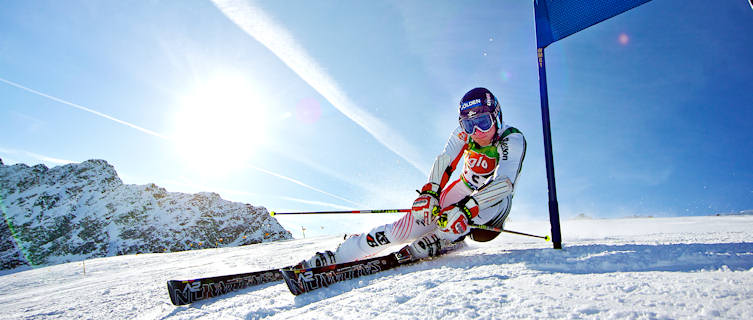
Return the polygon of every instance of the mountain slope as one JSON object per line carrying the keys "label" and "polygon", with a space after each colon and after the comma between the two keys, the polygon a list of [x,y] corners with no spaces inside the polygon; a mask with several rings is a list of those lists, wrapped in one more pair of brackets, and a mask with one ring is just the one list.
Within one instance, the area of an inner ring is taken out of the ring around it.
{"label": "mountain slope", "polygon": [[[564,318],[589,319],[622,318],[635,319],[688,319],[703,318],[726,319],[753,319],[753,242],[753,216],[725,216],[563,221],[564,250],[553,250],[550,243],[505,234],[487,243],[470,242],[466,248],[437,259],[344,282],[296,297],[281,282],[250,288],[188,306],[175,307],[169,302],[165,280],[245,272],[289,265],[319,251],[335,247],[342,237],[325,237],[258,244],[240,247],[112,257],[87,260],[85,274],[81,262],[63,264],[0,276],[0,304],[8,318],[155,319],[349,319],[372,318],[399,319],[541,319]],[[510,224],[510,228],[540,233],[548,229],[547,222]]]}
{"label": "mountain slope", "polygon": [[91,160],[78,164],[70,164],[50,169],[43,165],[30,167],[23,164],[7,166],[0,161],[0,204],[5,222],[0,225],[0,261],[2,270],[24,265],[46,265],[99,257],[140,253],[178,251],[209,247],[234,246],[292,238],[291,234],[279,225],[276,219],[270,217],[264,208],[224,200],[214,193],[189,194],[169,192],[155,185],[124,185],[113,167],[103,160]]}

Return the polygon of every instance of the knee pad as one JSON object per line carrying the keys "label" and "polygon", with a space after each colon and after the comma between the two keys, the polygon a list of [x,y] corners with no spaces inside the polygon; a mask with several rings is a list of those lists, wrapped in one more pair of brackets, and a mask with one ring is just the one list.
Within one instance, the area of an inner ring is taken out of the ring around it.
{"label": "knee pad", "polygon": [[492,231],[488,230],[478,229],[472,229],[469,235],[471,239],[477,242],[487,242],[492,240],[496,238],[499,234],[499,232]]}

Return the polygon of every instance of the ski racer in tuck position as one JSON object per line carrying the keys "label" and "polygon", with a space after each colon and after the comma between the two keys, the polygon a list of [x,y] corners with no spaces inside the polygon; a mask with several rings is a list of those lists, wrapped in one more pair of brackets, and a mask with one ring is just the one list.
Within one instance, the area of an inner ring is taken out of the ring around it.
{"label": "ski racer in tuck position", "polygon": [[[301,262],[298,266],[304,269],[354,261],[373,257],[392,245],[410,243],[411,254],[418,259],[437,255],[442,248],[452,243],[462,241],[468,236],[475,241],[484,242],[496,238],[498,232],[468,227],[474,224],[502,228],[510,211],[514,190],[526,151],[525,138],[519,130],[504,123],[499,102],[491,92],[484,88],[474,88],[464,95],[459,104],[459,127],[454,130],[441,154],[436,158],[426,183],[421,189],[418,197],[413,203],[411,211],[395,222],[374,228],[365,233],[350,236],[333,251],[318,252],[311,258]],[[459,178],[450,183],[449,179],[463,156],[465,156]]]}

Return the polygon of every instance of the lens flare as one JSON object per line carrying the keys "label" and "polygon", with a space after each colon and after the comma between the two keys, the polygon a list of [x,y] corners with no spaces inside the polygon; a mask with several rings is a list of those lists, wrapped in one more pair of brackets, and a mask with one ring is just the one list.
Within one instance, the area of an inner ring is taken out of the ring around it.
{"label": "lens flare", "polygon": [[512,74],[508,71],[504,71],[502,72],[501,73],[501,77],[504,82],[507,82],[511,80],[512,78]]}
{"label": "lens flare", "polygon": [[321,106],[318,100],[314,98],[306,98],[299,101],[296,107],[296,118],[301,122],[308,124],[312,124],[317,122],[321,116]]}
{"label": "lens flare", "polygon": [[15,227],[14,226],[12,220],[7,213],[7,209],[5,204],[5,200],[0,195],[0,213],[2,214],[4,223],[6,224],[11,235],[15,246],[20,251],[22,255],[17,257],[19,260],[15,261],[11,261],[12,267],[20,266],[24,264],[24,262],[31,267],[35,267],[36,265],[32,259],[30,259],[30,255],[28,251],[24,245],[22,239],[20,239]]}
{"label": "lens flare", "polygon": [[630,40],[629,36],[625,33],[621,33],[618,38],[619,43],[624,46],[628,44]]}

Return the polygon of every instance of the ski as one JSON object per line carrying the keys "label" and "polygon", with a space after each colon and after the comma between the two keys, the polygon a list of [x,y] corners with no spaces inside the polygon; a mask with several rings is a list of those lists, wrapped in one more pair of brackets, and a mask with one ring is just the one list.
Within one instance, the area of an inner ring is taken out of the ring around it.
{"label": "ski", "polygon": [[454,250],[462,246],[463,242],[460,242],[442,249],[438,254],[433,257],[422,259],[413,258],[408,245],[398,251],[385,256],[315,268],[305,269],[285,268],[279,270],[291,293],[295,295],[299,295],[340,282],[368,275],[421,261],[427,260]]}
{"label": "ski", "polygon": [[188,280],[171,280],[167,281],[167,287],[171,302],[177,306],[190,304],[195,302],[222,295],[252,286],[259,285],[271,282],[282,280],[282,276],[277,268],[267,270],[247,273],[210,277]]}

